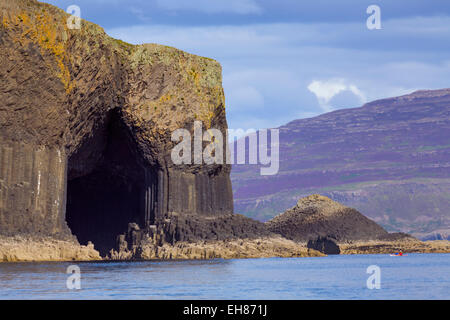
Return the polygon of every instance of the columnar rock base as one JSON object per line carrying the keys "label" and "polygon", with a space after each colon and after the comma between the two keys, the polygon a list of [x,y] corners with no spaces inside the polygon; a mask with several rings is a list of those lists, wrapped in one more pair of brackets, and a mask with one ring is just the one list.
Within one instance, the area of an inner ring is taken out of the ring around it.
{"label": "columnar rock base", "polygon": [[130,224],[127,233],[118,237],[118,243],[116,249],[110,251],[107,259],[119,260],[140,259],[188,259],[237,258],[282,257],[321,256],[316,250],[308,250],[304,244],[297,243],[270,232],[263,223],[259,222],[238,214],[232,214],[214,217],[191,215],[180,215],[171,213],[163,223],[157,226],[152,226],[146,230],[140,230],[136,224]]}
{"label": "columnar rock base", "polygon": [[213,240],[190,242],[178,242],[173,245],[167,243],[159,246],[154,243],[151,239],[144,242],[137,248],[130,250],[123,250],[119,252],[112,252],[109,259],[116,260],[120,260],[159,259],[163,260],[178,259],[213,259],[217,258],[228,259],[257,258],[280,257],[317,257],[325,255],[318,251],[307,248],[303,245],[279,236],[272,236],[263,238],[245,239]]}

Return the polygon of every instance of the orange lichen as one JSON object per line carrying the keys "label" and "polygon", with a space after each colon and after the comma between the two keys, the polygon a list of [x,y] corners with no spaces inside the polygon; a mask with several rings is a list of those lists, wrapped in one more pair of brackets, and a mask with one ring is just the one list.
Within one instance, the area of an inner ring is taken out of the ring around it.
{"label": "orange lichen", "polygon": [[[61,36],[61,30],[56,28],[57,24],[53,17],[44,11],[44,12],[33,17],[31,17],[25,13],[21,13],[10,19],[5,16],[4,15],[2,23],[5,28],[12,28],[13,26],[17,26],[21,28],[20,38],[12,39],[24,46],[28,40],[36,44],[42,49],[41,54],[45,51],[49,52],[53,55],[59,70],[57,74],[64,86],[67,92],[71,91],[73,86],[69,69],[67,66],[68,62],[68,55],[66,51],[65,44]],[[63,32],[67,32],[65,28]]]}
{"label": "orange lichen", "polygon": [[172,100],[173,96],[172,94],[164,94],[166,95],[162,95],[159,99],[160,102],[162,103],[167,102],[171,100]]}
{"label": "orange lichen", "polygon": [[199,85],[200,75],[194,68],[190,68],[192,69],[188,70],[188,74],[190,75],[194,82],[197,87]]}

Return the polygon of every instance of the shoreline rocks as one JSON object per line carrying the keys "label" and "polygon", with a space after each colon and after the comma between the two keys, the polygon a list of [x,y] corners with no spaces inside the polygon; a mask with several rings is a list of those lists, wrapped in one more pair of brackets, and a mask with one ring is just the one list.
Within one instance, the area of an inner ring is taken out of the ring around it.
{"label": "shoreline rocks", "polygon": [[446,240],[422,241],[412,238],[411,239],[390,241],[376,240],[375,241],[344,243],[339,244],[341,250],[341,254],[388,254],[397,252],[401,250],[404,253],[450,253],[450,241]]}
{"label": "shoreline rocks", "polygon": [[207,241],[187,242],[178,242],[173,245],[166,243],[160,246],[156,245],[150,241],[131,251],[112,252],[108,260],[151,260],[155,259],[159,260],[188,259],[202,260],[207,259],[234,259],[257,258],[282,257],[316,257],[325,256],[324,254],[316,250],[308,248],[303,244],[292,241],[279,236],[274,236],[270,237],[249,239],[236,239]]}
{"label": "shoreline rocks", "polygon": [[94,249],[93,244],[88,244],[87,246],[81,245],[75,240],[60,240],[49,237],[28,237],[18,236],[10,237],[0,236],[0,262],[25,262],[48,261],[97,261],[102,259],[98,251]]}
{"label": "shoreline rocks", "polygon": [[[174,244],[165,243],[161,245],[157,245],[149,241],[131,250],[126,249],[112,252],[108,258],[102,258],[91,243],[87,246],[79,245],[76,241],[64,240],[57,240],[45,237],[41,238],[7,237],[1,236],[0,241],[0,262],[22,262],[107,261],[119,260],[124,261],[155,260],[187,260],[224,259],[266,258],[273,257],[322,257],[333,253],[329,251],[323,253],[313,248],[308,248],[306,243],[292,241],[279,236],[273,236],[248,239],[213,240],[189,242],[178,242]],[[424,242],[416,239],[408,240],[384,241],[380,240],[368,241],[343,242],[337,243],[341,254],[389,254],[401,250],[405,253],[450,253],[450,240],[438,240]]]}
{"label": "shoreline rocks", "polygon": [[178,242],[174,245],[167,243],[158,246],[150,240],[131,250],[123,249],[118,252],[113,250],[109,257],[102,258],[91,243],[87,246],[79,245],[76,241],[62,240],[57,240],[49,238],[26,238],[18,237],[0,237],[0,262],[46,262],[57,261],[61,262],[68,261],[97,261],[126,260],[130,261],[147,260],[175,260],[234,259],[281,257],[318,257],[326,255],[318,251],[308,248],[303,244],[288,240],[278,236],[249,239],[236,239],[188,242]]}

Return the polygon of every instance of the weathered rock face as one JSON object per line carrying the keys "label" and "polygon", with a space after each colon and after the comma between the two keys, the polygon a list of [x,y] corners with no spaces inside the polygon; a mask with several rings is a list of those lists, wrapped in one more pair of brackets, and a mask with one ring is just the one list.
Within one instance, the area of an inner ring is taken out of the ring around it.
{"label": "weathered rock face", "polygon": [[171,142],[171,133],[178,128],[186,128],[192,132],[194,120],[201,121],[204,129],[217,128],[225,134],[226,124],[223,88],[221,84],[221,67],[216,61],[186,53],[173,48],[152,44],[134,46],[108,37],[100,27],[82,20],[81,29],[69,29],[66,22],[69,15],[53,6],[30,0],[7,0],[0,3],[0,162],[0,234],[35,233],[63,238],[75,234],[83,245],[89,240],[106,249],[115,243],[117,234],[127,231],[128,223],[133,222],[144,228],[164,220],[169,213],[219,216],[233,212],[231,184],[229,177],[230,168],[226,165],[174,165],[169,155],[175,143]]}
{"label": "weathered rock face", "polygon": [[282,257],[319,257],[325,255],[318,251],[307,248],[303,245],[276,235],[266,237],[259,237],[245,240],[239,239],[218,240],[187,242],[179,242],[174,245],[164,244],[160,246],[155,246],[154,243],[144,241],[140,247],[135,250],[131,250],[118,252],[114,252],[107,258],[113,260],[138,260],[161,259],[165,260],[172,259],[215,259],[219,258],[226,259],[255,258]]}
{"label": "weathered rock face", "polygon": [[266,223],[270,231],[280,234],[286,238],[298,241],[305,242],[318,237],[331,237],[337,241],[373,240],[385,238],[390,236],[383,228],[354,209],[346,207],[326,197],[316,194],[299,200],[296,206],[277,216]]}
{"label": "weathered rock face", "polygon": [[316,250],[323,253],[328,255],[331,254],[331,255],[340,254],[340,249],[338,245],[334,239],[329,237],[323,237],[319,236],[318,238],[309,240],[307,244],[307,248]]}
{"label": "weathered rock face", "polygon": [[264,223],[249,218],[238,214],[226,214],[221,216],[213,217],[191,214],[183,214],[169,213],[167,217],[157,225],[154,225],[147,229],[140,229],[135,223],[129,224],[128,231],[117,238],[117,243],[116,247],[118,252],[125,250],[132,251],[140,250],[141,242],[151,243],[155,246],[160,246],[165,244],[172,245],[181,242],[218,241],[242,239],[251,239],[277,236],[268,230]]}

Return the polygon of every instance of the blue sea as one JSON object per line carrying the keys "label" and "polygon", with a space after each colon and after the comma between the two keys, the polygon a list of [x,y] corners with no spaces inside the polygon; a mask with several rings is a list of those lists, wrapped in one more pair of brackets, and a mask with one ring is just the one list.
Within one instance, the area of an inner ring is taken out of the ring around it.
{"label": "blue sea", "polygon": [[[190,261],[101,262],[65,263],[0,263],[0,299],[450,299],[450,254],[409,254],[402,257],[392,257],[388,255],[343,255],[308,258],[278,258]],[[72,274],[66,274],[68,267],[75,264],[79,267],[79,281],[80,289],[68,289],[66,282]],[[369,266],[379,267],[379,288],[368,289],[367,280],[373,275],[366,272]]]}

